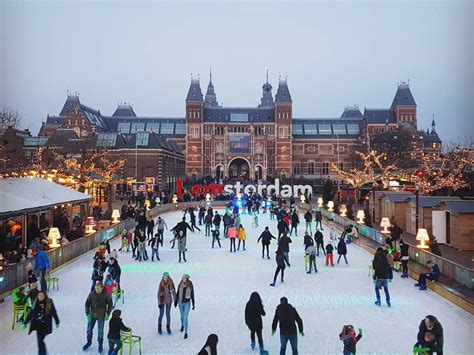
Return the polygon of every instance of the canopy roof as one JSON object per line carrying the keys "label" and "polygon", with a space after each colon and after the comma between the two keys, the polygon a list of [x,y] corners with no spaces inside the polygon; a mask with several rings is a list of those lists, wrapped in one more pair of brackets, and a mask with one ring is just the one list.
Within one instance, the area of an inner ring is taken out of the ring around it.
{"label": "canopy roof", "polygon": [[93,198],[88,195],[49,181],[41,178],[8,178],[6,179],[0,179],[0,215],[29,210],[34,210],[61,204],[86,202]]}

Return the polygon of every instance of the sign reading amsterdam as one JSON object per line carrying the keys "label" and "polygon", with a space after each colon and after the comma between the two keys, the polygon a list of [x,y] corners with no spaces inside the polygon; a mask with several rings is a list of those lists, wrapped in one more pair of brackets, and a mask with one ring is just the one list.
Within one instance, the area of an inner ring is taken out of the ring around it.
{"label": "sign reading amsterdam", "polygon": [[250,139],[249,135],[229,135],[230,153],[250,153]]}

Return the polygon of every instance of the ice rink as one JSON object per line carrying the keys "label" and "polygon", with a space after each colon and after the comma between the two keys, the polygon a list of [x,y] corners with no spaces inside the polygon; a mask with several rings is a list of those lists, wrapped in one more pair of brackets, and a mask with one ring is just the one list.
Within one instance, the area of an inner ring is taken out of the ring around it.
{"label": "ice rink", "polygon": [[[165,246],[160,251],[161,262],[139,262],[132,259],[132,253],[119,254],[119,261],[122,268],[122,287],[125,291],[125,304],[119,303],[124,323],[133,329],[133,333],[141,336],[143,354],[197,354],[209,334],[215,333],[219,335],[218,354],[251,354],[249,332],[244,321],[245,305],[252,291],[260,292],[267,314],[263,332],[265,348],[272,354],[279,354],[279,335],[271,336],[271,322],[280,297],[285,296],[298,311],[304,322],[305,337],[299,337],[299,354],[341,354],[343,347],[338,335],[346,323],[364,329],[363,337],[357,346],[358,354],[410,354],[416,339],[419,323],[428,314],[436,315],[444,328],[444,354],[473,354],[474,317],[430,291],[418,291],[412,279],[403,279],[396,273],[390,287],[393,308],[375,306],[374,286],[367,270],[373,256],[353,243],[348,245],[348,266],[341,264],[333,268],[324,266],[322,255],[317,260],[319,273],[307,275],[304,269],[303,246],[304,223],[300,223],[298,238],[293,236],[290,254],[291,268],[285,269],[285,282],[274,287],[269,286],[276,266],[274,255],[276,241],[271,244],[271,260],[261,260],[261,246],[255,242],[266,224],[276,237],[276,221],[269,221],[268,214],[260,214],[260,228],[251,228],[251,217],[243,214],[242,221],[247,230],[247,250],[229,254],[229,240],[222,239],[222,249],[211,249],[211,238],[204,237],[204,231],[188,234],[187,263],[178,264],[178,251],[170,248],[171,233],[165,230]],[[84,304],[90,288],[93,252],[53,274],[60,279],[60,291],[51,291],[62,325],[45,339],[50,354],[81,354],[86,338],[86,324]],[[196,308],[190,312],[189,338],[185,340],[180,332],[179,310],[172,307],[172,335],[157,335],[158,311],[156,293],[163,271],[169,271],[177,287],[182,273],[189,273],[195,286]],[[11,331],[12,301],[10,296],[0,307],[0,354],[36,354],[36,334],[28,335],[17,326]],[[162,215],[170,228],[181,219],[181,211]],[[86,353],[97,353],[97,336],[95,331],[93,345]],[[329,238],[329,228],[324,229],[325,243]],[[114,241],[111,246],[118,249],[120,241]],[[108,328],[107,324],[104,331],[106,339]],[[104,341],[104,354],[108,347]]]}

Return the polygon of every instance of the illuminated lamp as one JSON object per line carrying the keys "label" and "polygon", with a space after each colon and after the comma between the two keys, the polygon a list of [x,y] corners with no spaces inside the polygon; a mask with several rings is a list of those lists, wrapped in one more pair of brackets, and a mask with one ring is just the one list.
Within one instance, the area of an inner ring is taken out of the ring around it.
{"label": "illuminated lamp", "polygon": [[85,233],[88,234],[92,234],[96,232],[97,231],[93,228],[97,225],[96,224],[94,217],[90,216],[92,217],[87,217],[86,224],[85,223],[86,228]]}
{"label": "illuminated lamp", "polygon": [[343,204],[340,209],[340,214],[342,217],[346,217],[347,215],[347,206],[344,204]]}
{"label": "illuminated lamp", "polygon": [[390,233],[390,231],[388,229],[391,225],[390,221],[388,217],[383,217],[381,221],[380,226],[384,229],[380,232],[386,234]]}
{"label": "illuminated lamp", "polygon": [[118,209],[114,209],[111,216],[112,218],[112,223],[119,223],[120,213]]}
{"label": "illuminated lamp", "polygon": [[358,216],[356,216],[358,220],[357,223],[362,224],[364,224],[365,214],[363,210],[358,210],[357,215]]}
{"label": "illuminated lamp", "polygon": [[323,198],[321,197],[319,197],[317,201],[319,209],[320,208],[324,207],[323,206]]}
{"label": "illuminated lamp", "polygon": [[427,230],[423,228],[419,228],[416,236],[416,240],[417,240],[421,243],[417,245],[418,250],[419,249],[429,249],[429,245],[425,244],[429,239],[428,231]]}
{"label": "illuminated lamp", "polygon": [[59,239],[61,239],[61,236],[58,228],[57,227],[53,227],[49,229],[48,237],[49,245],[50,248],[56,248],[60,247],[60,244],[58,242]]}
{"label": "illuminated lamp", "polygon": [[328,211],[332,212],[334,209],[334,203],[333,201],[329,201],[327,205],[328,207]]}

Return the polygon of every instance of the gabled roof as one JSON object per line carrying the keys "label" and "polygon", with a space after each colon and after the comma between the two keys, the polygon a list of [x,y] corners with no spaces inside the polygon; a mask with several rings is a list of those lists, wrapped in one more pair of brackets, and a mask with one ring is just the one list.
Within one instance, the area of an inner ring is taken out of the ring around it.
{"label": "gabled roof", "polygon": [[415,105],[416,107],[416,103],[410,90],[409,85],[408,83],[403,82],[398,85],[398,87],[396,93],[391,106],[392,109],[396,107],[396,106],[411,105]]}
{"label": "gabled roof", "polygon": [[465,213],[474,213],[474,200],[445,200],[441,202],[438,204],[443,204],[447,206],[450,210],[456,213],[462,214]]}
{"label": "gabled roof", "polygon": [[240,108],[218,107],[205,107],[203,111],[203,122],[230,122],[241,123],[252,122],[256,123],[273,122],[275,121],[275,112],[273,108],[269,107]]}
{"label": "gabled roof", "polygon": [[341,118],[356,119],[362,119],[363,117],[362,113],[360,111],[358,106],[349,106],[345,108],[343,113],[341,114]]}
{"label": "gabled roof", "polygon": [[382,198],[386,198],[387,199],[391,202],[398,203],[407,201],[409,198],[413,196],[413,193],[409,192],[402,191],[399,191],[395,192],[386,192],[384,193]]}
{"label": "gabled roof", "polygon": [[188,92],[186,99],[186,101],[203,101],[203,96],[200,85],[199,79],[191,79],[191,83]]}
{"label": "gabled roof", "polygon": [[[112,146],[109,146],[109,149],[136,149],[136,147],[143,149],[162,149],[170,152],[175,153],[182,155],[182,151],[175,142],[171,142],[164,136],[156,133],[148,132],[141,132],[139,133],[130,134],[110,133],[105,134],[108,135],[116,135],[116,140],[110,139],[110,142],[116,143]],[[115,138],[114,136],[109,138]]]}
{"label": "gabled roof", "polygon": [[73,139],[77,139],[79,138],[75,131],[72,129],[62,128],[58,128],[54,133],[52,136],[53,137],[59,137],[63,138],[67,140]]}
{"label": "gabled roof", "polygon": [[127,104],[119,104],[117,108],[113,114],[112,117],[137,117],[134,111],[132,106]]}
{"label": "gabled roof", "polygon": [[292,102],[291,94],[290,94],[287,83],[287,82],[286,78],[285,80],[280,80],[279,83],[275,97],[275,103],[282,102]]}
{"label": "gabled roof", "polygon": [[[419,207],[432,207],[440,203],[441,202],[449,200],[460,201],[459,197],[438,196],[419,196],[418,201]],[[416,200],[416,196],[412,196],[408,199],[415,202]]]}
{"label": "gabled roof", "polygon": [[46,121],[47,124],[50,125],[63,125],[65,122],[66,117],[60,116],[52,116],[48,115]]}
{"label": "gabled roof", "polygon": [[384,124],[387,122],[390,124],[396,124],[396,119],[394,111],[390,109],[369,109],[365,108],[363,117],[367,122],[369,124]]}

